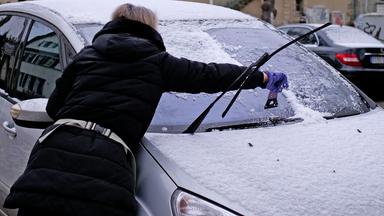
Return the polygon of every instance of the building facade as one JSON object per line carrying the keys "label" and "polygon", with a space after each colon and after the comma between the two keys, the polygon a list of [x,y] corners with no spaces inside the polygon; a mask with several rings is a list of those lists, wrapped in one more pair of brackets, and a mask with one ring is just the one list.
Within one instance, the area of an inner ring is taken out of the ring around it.
{"label": "building facade", "polygon": [[12,2],[16,2],[19,0],[0,0],[0,4],[8,3]]}
{"label": "building facade", "polygon": [[[304,20],[308,22],[317,23],[323,23],[329,21],[340,24],[351,24],[356,17],[360,14],[374,12],[384,10],[384,0],[306,0],[275,0],[275,7],[277,10],[277,15],[272,22],[275,26],[291,23],[297,23]],[[225,6],[231,6],[237,3],[240,5],[240,10],[257,17],[261,17],[262,9],[261,11],[261,6],[264,0],[190,0],[195,2],[208,3]]]}

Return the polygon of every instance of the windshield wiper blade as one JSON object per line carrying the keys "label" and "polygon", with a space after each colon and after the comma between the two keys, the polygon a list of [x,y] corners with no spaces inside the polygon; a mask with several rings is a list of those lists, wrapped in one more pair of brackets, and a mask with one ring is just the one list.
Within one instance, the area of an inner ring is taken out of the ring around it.
{"label": "windshield wiper blade", "polygon": [[324,28],[332,24],[331,23],[327,23],[289,42],[281,47],[275,51],[270,55],[268,53],[264,53],[255,63],[253,63],[246,68],[243,73],[238,76],[228,87],[225,91],[224,91],[205,109],[189,126],[183,133],[189,133],[194,134],[194,133],[200,125],[216,102],[222,98],[224,94],[230,90],[234,86],[242,79],[243,79],[242,83],[241,83],[239,88],[235,95],[232,99],[228,106],[223,113],[222,116],[223,118],[229,110],[240,93],[243,87],[249,79],[252,72],[256,71],[263,65],[272,57],[282,50],[294,43],[306,37],[311,34]]}
{"label": "windshield wiper blade", "polygon": [[300,122],[305,121],[301,118],[289,118],[275,117],[271,117],[267,119],[266,120],[248,123],[236,124],[227,125],[215,127],[212,127],[205,130],[209,132],[216,130],[221,131],[225,130],[244,129],[255,128],[266,127],[270,127],[278,125],[287,124],[291,124]]}
{"label": "windshield wiper blade", "polygon": [[334,114],[330,116],[324,116],[323,118],[327,119],[328,120],[338,118],[347,117],[361,114],[361,112],[348,107],[345,107],[343,108]]}

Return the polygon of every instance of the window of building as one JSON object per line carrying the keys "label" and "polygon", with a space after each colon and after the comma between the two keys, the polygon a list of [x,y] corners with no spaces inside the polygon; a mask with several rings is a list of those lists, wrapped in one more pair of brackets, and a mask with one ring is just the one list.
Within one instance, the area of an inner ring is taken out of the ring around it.
{"label": "window of building", "polygon": [[304,12],[303,7],[303,0],[296,0],[296,11],[299,12],[303,13]]}

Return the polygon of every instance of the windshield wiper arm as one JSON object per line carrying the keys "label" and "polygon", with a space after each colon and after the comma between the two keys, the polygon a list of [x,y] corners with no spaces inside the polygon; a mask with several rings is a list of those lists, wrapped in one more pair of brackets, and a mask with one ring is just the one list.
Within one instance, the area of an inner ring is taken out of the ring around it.
{"label": "windshield wiper arm", "polygon": [[199,116],[195,119],[183,133],[189,133],[193,134],[197,129],[200,125],[216,102],[222,98],[224,94],[230,90],[234,86],[242,79],[244,79],[235,95],[232,99],[228,106],[223,113],[222,116],[223,118],[229,110],[240,93],[244,85],[249,80],[250,74],[254,71],[259,69],[263,65],[272,57],[282,50],[294,43],[306,37],[311,34],[324,28],[332,24],[331,23],[327,23],[289,42],[281,47],[275,51],[270,55],[268,53],[264,53],[258,60],[250,65],[229,85],[227,89],[220,94]]}

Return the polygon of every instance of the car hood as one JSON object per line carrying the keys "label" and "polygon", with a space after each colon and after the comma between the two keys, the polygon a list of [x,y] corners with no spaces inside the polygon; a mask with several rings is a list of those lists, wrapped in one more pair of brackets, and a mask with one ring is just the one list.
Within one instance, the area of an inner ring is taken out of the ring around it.
{"label": "car hood", "polygon": [[371,215],[384,215],[384,112],[380,107],[370,112],[361,115],[326,121],[304,122],[297,124],[263,128],[204,133],[192,135],[184,134],[146,134],[145,141],[146,145],[175,182],[178,185],[229,207],[245,215]]}

